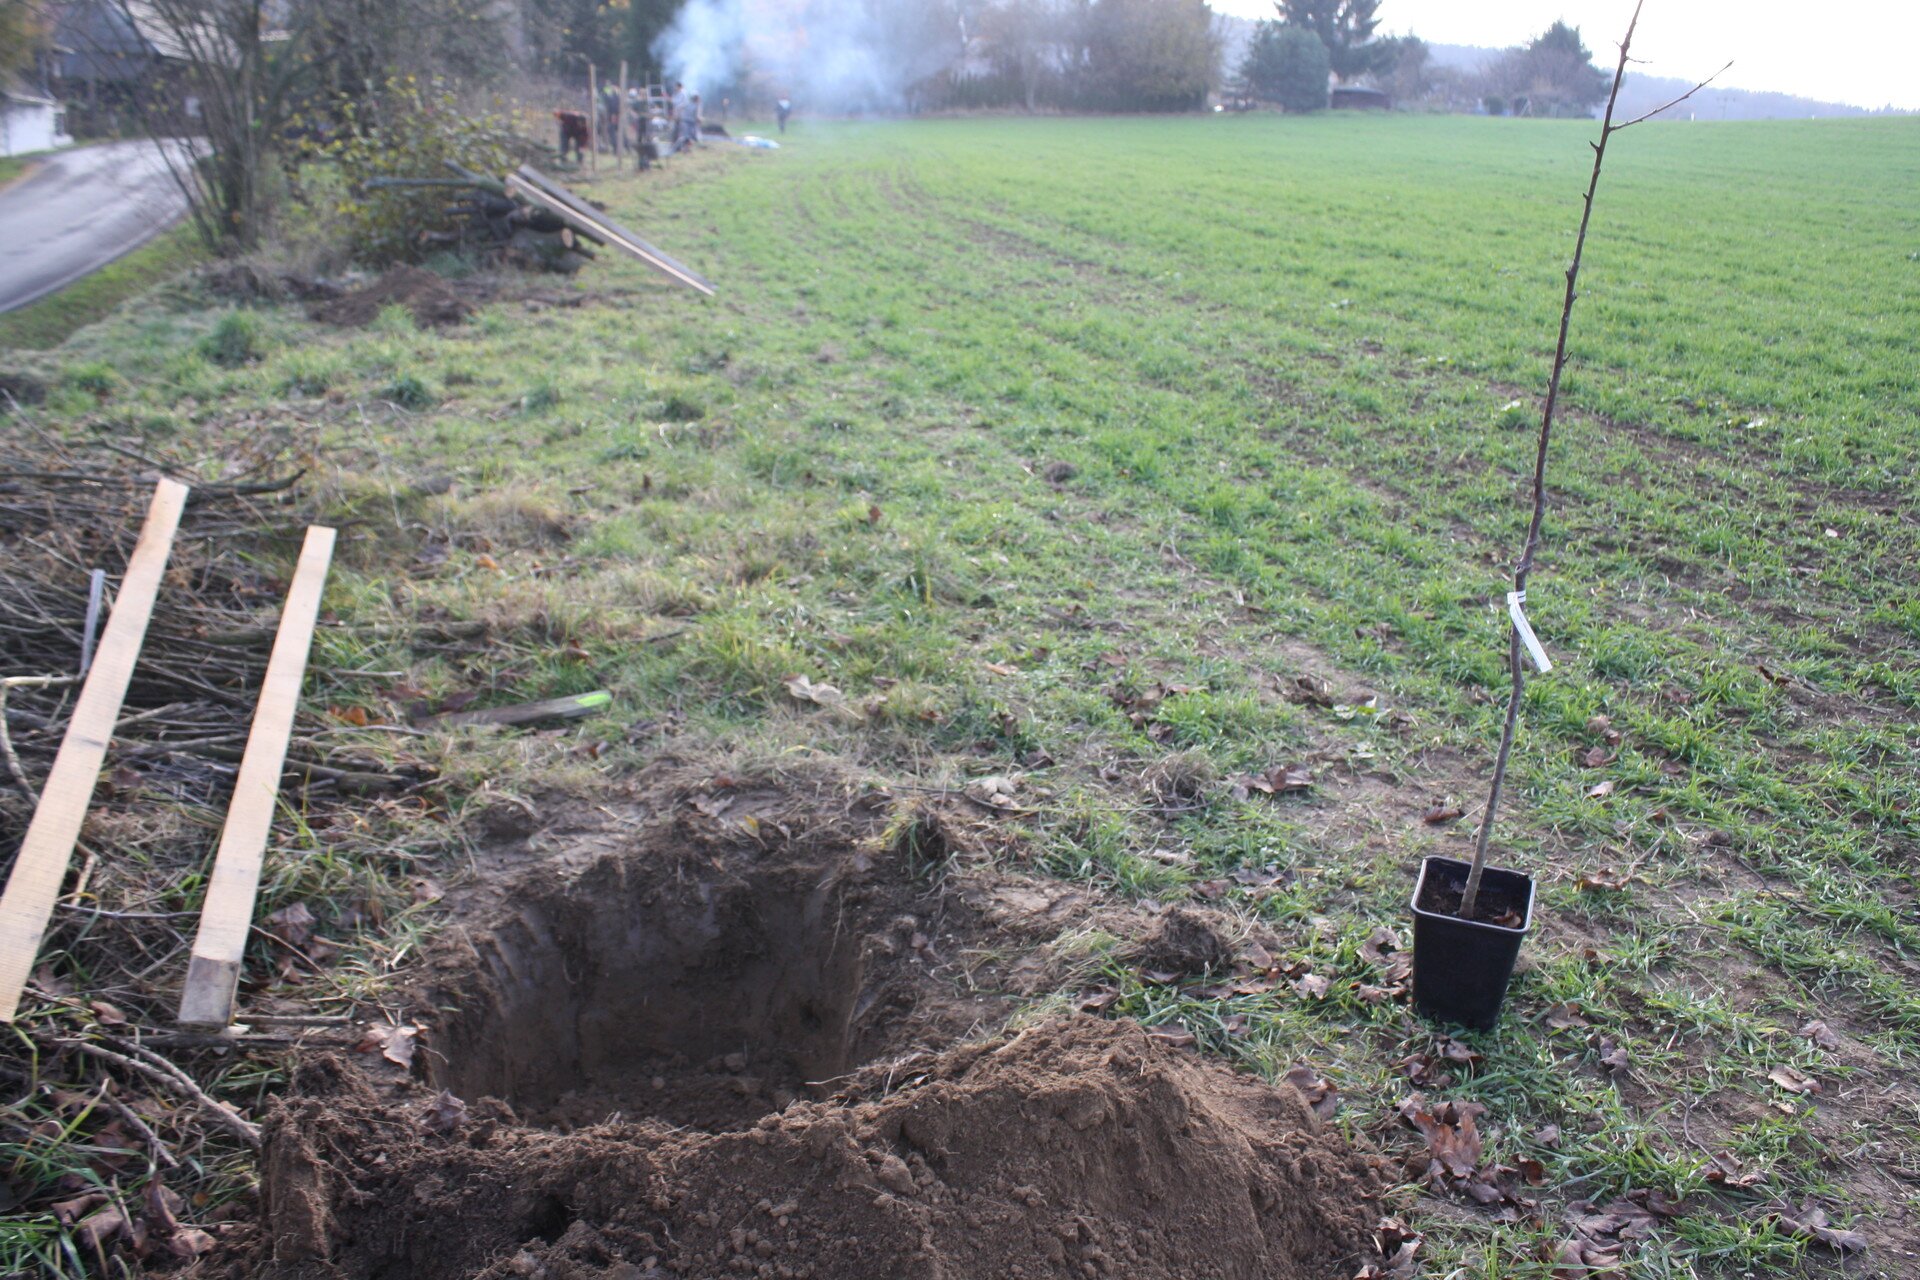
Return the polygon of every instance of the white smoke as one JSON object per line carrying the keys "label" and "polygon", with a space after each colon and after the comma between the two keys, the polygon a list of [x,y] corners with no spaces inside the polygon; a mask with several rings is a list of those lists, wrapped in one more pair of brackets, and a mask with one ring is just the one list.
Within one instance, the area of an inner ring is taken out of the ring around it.
{"label": "white smoke", "polygon": [[949,31],[939,16],[939,7],[898,0],[690,0],[653,46],[671,81],[685,81],[689,91],[709,94],[725,87],[749,87],[762,96],[785,95],[810,111],[891,110],[901,107],[911,86],[945,66],[959,50],[958,26]]}

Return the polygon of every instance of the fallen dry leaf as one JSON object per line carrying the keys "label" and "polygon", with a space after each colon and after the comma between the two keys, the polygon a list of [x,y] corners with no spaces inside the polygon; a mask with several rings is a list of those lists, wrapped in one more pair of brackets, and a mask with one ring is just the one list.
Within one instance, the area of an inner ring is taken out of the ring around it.
{"label": "fallen dry leaf", "polygon": [[1459,805],[1450,803],[1436,805],[1422,814],[1422,822],[1431,825],[1440,825],[1454,821],[1464,816],[1464,811]]}
{"label": "fallen dry leaf", "polygon": [[305,902],[296,902],[266,916],[265,921],[274,936],[295,948],[303,948],[312,940],[316,919]]}
{"label": "fallen dry leaf", "polygon": [[1614,781],[1610,779],[1596,784],[1588,789],[1585,794],[1589,798],[1604,798],[1613,794],[1615,787]]}
{"label": "fallen dry leaf", "polygon": [[1283,1077],[1284,1081],[1296,1089],[1320,1119],[1330,1118],[1338,1107],[1338,1095],[1332,1084],[1305,1064],[1293,1066]]}
{"label": "fallen dry leaf", "polygon": [[384,1059],[404,1068],[410,1068],[413,1060],[419,1028],[413,1025],[399,1026],[377,1023],[369,1026],[355,1047],[355,1052],[368,1053],[377,1049]]}
{"label": "fallen dry leaf", "polygon": [[1797,1034],[1823,1049],[1834,1050],[1840,1048],[1840,1040],[1823,1020],[1811,1020],[1798,1030]]}
{"label": "fallen dry leaf", "polygon": [[843,692],[831,684],[817,684],[804,674],[788,676],[782,683],[789,695],[796,700],[823,706],[836,707],[844,704],[846,699]]}
{"label": "fallen dry leaf", "polygon": [[1817,1094],[1823,1091],[1823,1087],[1817,1080],[1794,1067],[1784,1064],[1772,1068],[1768,1073],[1768,1078],[1776,1084],[1790,1092],[1805,1095]]}
{"label": "fallen dry leaf", "polygon": [[1325,976],[1309,973],[1296,980],[1295,987],[1300,994],[1315,999],[1325,999],[1331,988],[1331,980]]}
{"label": "fallen dry leaf", "polygon": [[1193,1047],[1197,1042],[1197,1037],[1191,1032],[1179,1027],[1155,1027],[1147,1030],[1146,1034],[1148,1038],[1176,1048],[1184,1048]]}
{"label": "fallen dry leaf", "polygon": [[422,1113],[422,1127],[433,1133],[449,1133],[459,1128],[467,1117],[468,1109],[464,1101],[443,1089]]}
{"label": "fallen dry leaf", "polygon": [[1581,874],[1576,880],[1576,889],[1580,891],[1597,890],[1619,891],[1625,889],[1632,878],[1629,874],[1617,873],[1610,867],[1602,867],[1593,871]]}
{"label": "fallen dry leaf", "polygon": [[1546,1018],[1547,1025],[1553,1029],[1566,1029],[1585,1028],[1591,1025],[1578,1007],[1570,1003],[1559,1003],[1549,1007]]}
{"label": "fallen dry leaf", "polygon": [[1601,1065],[1610,1072],[1618,1072],[1626,1070],[1630,1065],[1630,1059],[1626,1050],[1610,1037],[1596,1036],[1589,1039],[1589,1046],[1595,1049]]}
{"label": "fallen dry leaf", "polygon": [[1712,1184],[1735,1189],[1747,1189],[1759,1184],[1764,1178],[1762,1172],[1742,1169],[1731,1153],[1720,1152],[1713,1155],[1702,1169],[1702,1175],[1706,1181]]}
{"label": "fallen dry leaf", "polygon": [[1868,1241],[1862,1233],[1831,1227],[1826,1211],[1808,1202],[1796,1210],[1784,1205],[1774,1211],[1773,1218],[1791,1234],[1809,1239],[1842,1253],[1864,1252],[1868,1247]]}

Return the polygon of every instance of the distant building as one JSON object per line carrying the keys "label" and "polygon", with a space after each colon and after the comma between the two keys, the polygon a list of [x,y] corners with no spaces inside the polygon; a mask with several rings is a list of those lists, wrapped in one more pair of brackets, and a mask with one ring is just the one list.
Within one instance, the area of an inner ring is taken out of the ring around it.
{"label": "distant building", "polygon": [[13,156],[55,149],[72,141],[65,134],[64,111],[55,99],[21,86],[0,85],[0,156]]}
{"label": "distant building", "polygon": [[1357,109],[1390,110],[1392,106],[1392,99],[1385,91],[1374,88],[1341,85],[1330,89],[1330,107],[1334,109]]}

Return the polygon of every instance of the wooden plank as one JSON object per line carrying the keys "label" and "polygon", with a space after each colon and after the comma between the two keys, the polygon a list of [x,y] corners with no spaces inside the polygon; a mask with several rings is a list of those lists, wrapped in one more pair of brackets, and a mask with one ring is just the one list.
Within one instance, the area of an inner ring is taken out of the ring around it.
{"label": "wooden plank", "polygon": [[612,694],[604,689],[589,693],[503,707],[444,714],[425,722],[431,727],[442,728],[479,725],[518,726],[549,720],[581,719],[603,711],[612,704]]}
{"label": "wooden plank", "polygon": [[0,1021],[12,1022],[45,934],[141,647],[189,489],[176,481],[161,479],[157,485],[113,608],[0,902]]}
{"label": "wooden plank", "polygon": [[186,1026],[225,1028],[231,1020],[246,942],[249,934],[265,850],[277,804],[287,750],[336,537],[335,529],[317,526],[308,528],[272,649],[205,898],[177,1019]]}
{"label": "wooden plank", "polygon": [[662,251],[602,211],[593,208],[565,188],[529,166],[523,165],[515,173],[522,183],[549,197],[545,204],[557,212],[563,206],[599,229],[602,234],[610,234],[636,256],[666,274],[709,296],[715,296],[715,288],[699,274]]}
{"label": "wooden plank", "polygon": [[551,194],[517,175],[509,175],[506,181],[509,193],[547,209],[607,245],[620,249],[666,276],[708,296],[715,296],[714,287],[697,274],[580,202]]}

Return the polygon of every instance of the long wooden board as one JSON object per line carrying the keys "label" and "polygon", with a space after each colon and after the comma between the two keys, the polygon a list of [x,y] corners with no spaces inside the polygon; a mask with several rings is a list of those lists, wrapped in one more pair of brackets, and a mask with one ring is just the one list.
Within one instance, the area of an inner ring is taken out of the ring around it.
{"label": "long wooden board", "polygon": [[118,594],[0,902],[0,1021],[12,1022],[44,937],[142,645],[189,488],[175,481],[159,480]]}
{"label": "long wooden board", "polygon": [[593,208],[566,189],[531,167],[522,165],[507,181],[510,187],[519,179],[519,193],[560,215],[586,224],[585,228],[616,244],[661,273],[708,296],[716,296],[715,287],[699,274],[662,251],[602,211]]}
{"label": "long wooden board", "polygon": [[308,529],[272,649],[203,906],[178,1015],[179,1022],[188,1026],[224,1028],[231,1022],[241,968],[293,723],[336,538],[335,529],[317,526]]}

